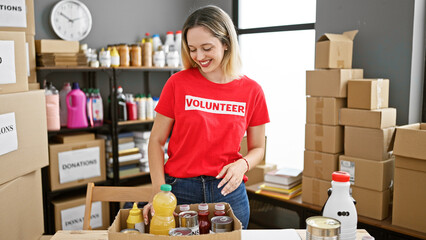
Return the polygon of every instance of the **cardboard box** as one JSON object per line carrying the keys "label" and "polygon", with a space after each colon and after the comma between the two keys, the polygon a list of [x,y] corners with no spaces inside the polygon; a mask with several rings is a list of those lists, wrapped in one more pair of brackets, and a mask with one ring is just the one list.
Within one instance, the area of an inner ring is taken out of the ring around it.
{"label": "cardboard box", "polygon": [[356,79],[348,81],[348,108],[366,109],[369,110],[375,109],[388,108],[389,96],[389,79]]}
{"label": "cardboard box", "polygon": [[304,166],[303,175],[309,177],[315,178],[328,181],[332,181],[332,173],[338,170],[339,154],[331,154],[306,150],[304,152]]}
{"label": "cardboard box", "polygon": [[247,186],[253,185],[254,184],[259,183],[264,181],[264,176],[266,173],[277,169],[277,165],[275,164],[261,164],[263,165],[258,165],[256,166],[245,174],[248,178],[248,181],[244,184]]}
{"label": "cardboard box", "polygon": [[28,90],[27,57],[27,54],[25,40],[25,32],[0,32],[0,54],[2,59],[2,63],[0,66],[0,76],[2,76],[0,79],[0,94],[9,93],[29,91]]}
{"label": "cardboard box", "polygon": [[[234,226],[234,230],[230,232],[211,234],[198,235],[186,236],[164,236],[149,234],[130,234],[120,233],[121,230],[126,228],[126,220],[129,214],[130,209],[120,209],[113,223],[108,229],[108,240],[149,240],[153,239],[158,240],[182,239],[197,240],[241,240],[241,235],[242,225],[240,221],[234,216],[232,209],[228,203],[224,203],[225,205],[225,211],[227,215],[233,218]],[[215,212],[210,209],[214,209],[214,202],[209,204],[210,213],[209,218],[214,217],[213,212]],[[191,204],[190,207],[191,210],[197,211],[197,204]],[[179,206],[177,206],[176,211],[179,211]]]}
{"label": "cardboard box", "polygon": [[320,97],[307,97],[307,107],[306,122],[311,123],[329,125],[339,125],[339,109],[346,107],[346,99],[342,98]]}
{"label": "cardboard box", "polygon": [[21,176],[1,185],[0,186],[0,224],[0,239],[14,240],[31,239],[38,239],[44,232],[43,208],[41,174],[41,169]]}
{"label": "cardboard box", "polygon": [[321,70],[317,69],[317,70],[306,71],[306,95],[313,96],[331,97],[342,98],[347,98],[347,84],[348,80],[354,79],[358,79],[363,78],[363,69],[337,69]]}
{"label": "cardboard box", "polygon": [[0,185],[25,174],[27,174],[48,165],[48,158],[47,145],[48,147],[46,116],[45,95],[43,90],[5,94],[0,94],[0,128],[2,132],[0,136]]}
{"label": "cardboard box", "polygon": [[40,88],[40,84],[38,83],[28,83],[29,91],[35,90],[39,90]]}
{"label": "cardboard box", "polygon": [[[392,224],[398,226],[403,227],[421,232],[426,233],[426,221],[423,220],[426,215],[426,207],[425,203],[426,195],[426,188],[423,186],[426,181],[426,161],[413,159],[402,159],[398,156],[396,156],[396,163],[394,185],[393,210],[392,215]],[[414,163],[421,164],[420,170],[412,169],[409,164],[404,163]]]}
{"label": "cardboard box", "polygon": [[383,161],[375,161],[357,158],[341,155],[339,158],[339,170],[344,171],[349,173],[351,177],[351,183],[354,186],[377,191],[384,191],[390,188],[393,182],[394,170],[394,160],[393,158]]}
{"label": "cardboard box", "polygon": [[328,68],[344,68],[348,69],[352,68],[353,42],[358,30],[354,30],[352,31],[345,32],[342,34],[335,34],[327,33],[321,36],[318,40],[316,44],[315,57],[315,69]]}
{"label": "cardboard box", "polygon": [[343,136],[344,132],[343,130],[343,126],[335,126],[312,124],[305,124],[305,149],[313,151],[325,152],[334,154],[338,153],[343,152],[343,141],[344,137]]}
{"label": "cardboard box", "polygon": [[394,148],[394,153],[395,155],[424,160],[426,160],[426,123],[418,123],[402,126],[397,128],[396,132]]}
{"label": "cardboard box", "polygon": [[50,176],[50,186],[52,191],[58,190],[71,187],[85,185],[89,182],[97,182],[106,180],[105,144],[104,139],[91,140],[93,141],[68,143],[68,144],[49,144],[50,164],[49,168]]}
{"label": "cardboard box", "polygon": [[50,53],[78,53],[79,51],[79,42],[77,41],[56,40],[54,40],[56,39],[44,39],[40,40],[36,40],[35,42],[36,52],[37,54]]}
{"label": "cardboard box", "polygon": [[358,215],[367,217],[372,218],[378,220],[383,220],[389,216],[389,209],[390,199],[391,194],[390,190],[380,191],[376,191],[355,186],[351,186],[352,190],[352,195],[356,202],[356,207]]}
{"label": "cardboard box", "polygon": [[0,5],[4,6],[0,10],[0,31],[14,31],[25,32],[26,34],[34,36],[35,34],[35,29],[34,6],[34,0],[25,0],[25,2],[21,1],[14,1],[0,0]]}
{"label": "cardboard box", "polygon": [[303,202],[312,204],[318,206],[324,206],[328,198],[328,189],[331,188],[331,181],[327,181],[319,179],[303,176],[302,179],[302,200]]}
{"label": "cardboard box", "polygon": [[340,119],[339,123],[342,125],[349,126],[361,127],[370,128],[377,128],[381,129],[391,127],[396,127],[396,108],[387,108],[372,110],[355,109],[345,108],[340,109]]}
{"label": "cardboard box", "polygon": [[37,83],[36,63],[35,44],[34,36],[26,34],[26,38],[27,58],[27,69],[28,79],[28,83]]}
{"label": "cardboard box", "polygon": [[[54,207],[55,223],[55,231],[62,230],[83,230],[83,221],[84,217],[86,196],[84,195],[80,196],[57,200],[51,201]],[[95,230],[106,230],[109,226],[110,222],[109,213],[109,206],[108,202],[92,202],[91,223],[91,227]]]}
{"label": "cardboard box", "polygon": [[365,159],[370,160],[374,160],[381,161],[389,159],[391,155],[390,151],[392,151],[392,139],[394,132],[395,128],[391,127],[382,129],[362,128],[358,127],[345,126],[345,140],[344,145],[345,155],[347,156]]}
{"label": "cardboard box", "polygon": [[394,196],[393,207],[392,224],[403,227],[426,233],[426,221],[423,220],[426,215],[426,205],[423,203],[426,198],[426,188],[423,187],[426,180],[426,123],[417,123],[398,127],[396,131],[394,150],[395,158]]}
{"label": "cardboard box", "polygon": [[84,132],[79,132],[75,133],[59,134],[58,134],[54,136],[54,138],[55,142],[59,143],[63,143],[67,144],[68,143],[81,142],[95,140],[95,135],[94,133]]}

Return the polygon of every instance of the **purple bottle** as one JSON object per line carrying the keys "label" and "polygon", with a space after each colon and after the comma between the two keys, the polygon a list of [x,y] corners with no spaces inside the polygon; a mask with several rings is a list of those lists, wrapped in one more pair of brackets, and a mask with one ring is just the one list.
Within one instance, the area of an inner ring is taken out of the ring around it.
{"label": "purple bottle", "polygon": [[66,103],[68,111],[68,116],[67,127],[70,128],[84,128],[88,127],[87,117],[86,110],[86,96],[84,92],[80,90],[78,82],[74,82],[72,86],[72,90],[68,93],[66,99]]}

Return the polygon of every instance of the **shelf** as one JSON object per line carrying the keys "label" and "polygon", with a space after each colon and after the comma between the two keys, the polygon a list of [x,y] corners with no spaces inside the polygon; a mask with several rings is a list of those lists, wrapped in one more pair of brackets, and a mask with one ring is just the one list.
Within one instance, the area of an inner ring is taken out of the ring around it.
{"label": "shelf", "polygon": [[86,71],[101,71],[110,70],[117,69],[115,70],[138,71],[179,71],[183,69],[179,67],[176,68],[174,67],[118,67],[114,68],[110,67],[100,67],[78,66],[63,66],[57,67],[53,66],[51,67],[37,67],[36,69],[40,71],[73,71],[77,72]]}
{"label": "shelf", "polygon": [[139,124],[152,123],[155,121],[153,120],[131,120],[127,121],[120,121],[118,122],[118,126],[123,126],[130,125]]}
{"label": "shelf", "polygon": [[49,130],[48,133],[49,134],[66,133],[73,132],[90,131],[97,130],[101,129],[105,127],[108,127],[108,125],[109,124],[105,123],[101,126],[92,127],[82,128],[68,128],[64,127],[59,130]]}

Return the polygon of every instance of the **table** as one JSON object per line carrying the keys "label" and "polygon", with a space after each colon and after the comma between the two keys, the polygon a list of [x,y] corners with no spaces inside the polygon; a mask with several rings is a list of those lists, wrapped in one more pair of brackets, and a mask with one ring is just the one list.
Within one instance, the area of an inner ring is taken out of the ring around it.
{"label": "table", "polygon": [[[381,221],[361,216],[358,216],[358,228],[362,229],[366,229],[366,231],[377,239],[426,239],[426,234],[405,228],[392,225],[391,213],[389,217]],[[301,195],[289,200],[285,200],[254,193],[263,182],[255,184],[246,187],[249,199],[253,199],[268,203],[273,205],[294,211],[299,215],[299,229],[305,229],[306,227],[305,219],[311,216],[320,215],[321,207],[302,202],[302,198]]]}
{"label": "table", "polygon": [[[50,240],[108,240],[107,230],[94,230],[66,231],[60,230],[54,234]],[[276,233],[277,237],[276,239],[281,239],[279,232],[282,231],[286,231],[286,229],[282,230],[243,230],[242,237],[243,240],[247,240],[251,239],[246,237],[245,232],[251,234],[256,232],[265,235],[264,233],[269,233],[268,240],[272,240],[275,238],[270,235]],[[360,229],[357,232],[356,240],[361,240],[363,236],[369,236],[368,232],[364,230]],[[301,240],[305,240],[306,234],[306,230],[295,230],[299,236]],[[42,238],[45,239],[47,238]]]}

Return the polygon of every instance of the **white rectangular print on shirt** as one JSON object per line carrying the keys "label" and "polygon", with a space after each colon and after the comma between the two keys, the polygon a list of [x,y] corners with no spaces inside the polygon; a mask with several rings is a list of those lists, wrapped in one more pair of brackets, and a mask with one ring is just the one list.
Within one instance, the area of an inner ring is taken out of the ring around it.
{"label": "white rectangular print on shirt", "polygon": [[69,151],[62,152],[58,153],[59,172],[60,184],[75,181],[82,179],[86,179],[94,177],[101,176],[100,163],[100,147],[90,147],[92,148],[87,148]]}

